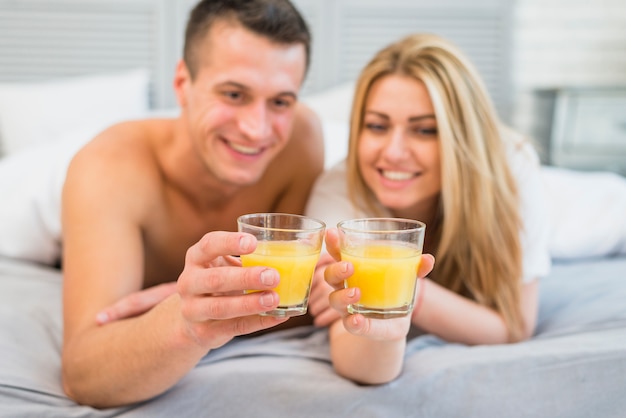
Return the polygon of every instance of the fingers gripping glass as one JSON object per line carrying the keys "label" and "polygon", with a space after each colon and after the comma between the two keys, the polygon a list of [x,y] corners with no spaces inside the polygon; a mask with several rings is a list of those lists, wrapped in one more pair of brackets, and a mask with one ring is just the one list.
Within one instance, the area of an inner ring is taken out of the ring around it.
{"label": "fingers gripping glass", "polygon": [[405,316],[412,311],[414,304],[417,273],[421,259],[426,224],[414,220],[394,218],[365,218],[343,221],[338,224],[342,260],[351,262],[354,267],[354,274],[346,280],[346,287],[358,287],[361,292],[360,300],[356,303],[348,306],[348,313],[359,313],[372,318],[389,318]]}
{"label": "fingers gripping glass", "polygon": [[279,306],[274,310],[267,312],[261,315],[285,317],[302,315],[306,313],[313,274],[321,251],[325,229],[325,224],[319,220],[298,215],[275,213],[246,214],[238,218],[238,231],[249,233],[255,236],[258,241],[256,249],[252,254],[241,255],[242,265],[246,267],[255,266],[266,266],[276,269],[280,276],[280,284],[274,289],[279,294]]}

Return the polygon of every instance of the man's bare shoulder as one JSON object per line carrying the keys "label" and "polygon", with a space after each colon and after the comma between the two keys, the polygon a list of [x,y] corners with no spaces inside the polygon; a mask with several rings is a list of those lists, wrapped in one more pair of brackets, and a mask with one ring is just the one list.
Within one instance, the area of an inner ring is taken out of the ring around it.
{"label": "man's bare shoulder", "polygon": [[318,153],[322,153],[321,157],[323,158],[323,148],[324,144],[322,126],[319,116],[305,104],[300,102],[297,109],[292,134],[294,138],[298,138],[298,142],[302,142],[304,146],[308,147],[310,150],[314,150]]}
{"label": "man's bare shoulder", "polygon": [[291,167],[310,172],[317,173],[323,168],[324,160],[324,144],[322,126],[318,116],[315,112],[302,103],[298,103],[295,115],[289,143],[279,157],[277,161],[282,168]]}
{"label": "man's bare shoulder", "polygon": [[68,169],[66,184],[73,185],[70,189],[82,193],[89,189],[94,198],[105,199],[126,198],[130,193],[138,197],[143,196],[147,198],[159,189],[161,180],[157,148],[163,144],[168,131],[172,129],[173,121],[156,119],[124,122],[112,126],[102,132],[89,142],[75,155]]}
{"label": "man's bare shoulder", "polygon": [[112,158],[116,160],[133,160],[137,162],[146,159],[154,158],[153,148],[163,141],[160,137],[167,135],[167,131],[172,132],[174,121],[166,119],[147,119],[119,123],[104,130],[93,139],[78,153],[77,157],[95,162],[100,161],[105,161]]}

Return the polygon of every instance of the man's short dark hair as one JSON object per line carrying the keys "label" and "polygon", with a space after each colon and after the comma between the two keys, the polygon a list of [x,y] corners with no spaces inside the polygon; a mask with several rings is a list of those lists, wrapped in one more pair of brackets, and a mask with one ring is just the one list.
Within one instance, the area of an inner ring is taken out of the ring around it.
{"label": "man's short dark hair", "polygon": [[309,66],[311,37],[307,24],[299,12],[289,0],[202,0],[192,10],[188,21],[185,36],[184,59],[193,80],[198,69],[199,61],[196,50],[198,45],[203,42],[213,23],[219,20],[231,20],[240,24],[245,28],[256,34],[263,36],[279,44],[292,44],[301,43],[305,48],[306,70]]}

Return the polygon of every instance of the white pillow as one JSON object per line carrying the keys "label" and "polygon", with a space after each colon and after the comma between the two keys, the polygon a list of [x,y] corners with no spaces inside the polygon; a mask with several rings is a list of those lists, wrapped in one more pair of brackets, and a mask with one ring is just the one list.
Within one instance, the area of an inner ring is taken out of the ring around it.
{"label": "white pillow", "polygon": [[302,101],[309,107],[317,113],[322,123],[325,145],[325,168],[327,169],[333,166],[347,156],[350,112],[355,88],[354,82],[347,82],[303,97]]}
{"label": "white pillow", "polygon": [[[60,260],[61,254],[61,195],[68,165],[75,153],[87,142],[97,135],[101,129],[97,126],[83,126],[63,135],[63,139],[22,150],[0,159],[0,256],[30,261],[52,266]],[[141,116],[150,118],[155,117],[174,117],[179,113],[178,108],[149,112]]]}
{"label": "white pillow", "polygon": [[322,125],[325,145],[325,169],[329,169],[347,157],[349,138],[349,127],[348,123],[332,121],[322,121]]}
{"label": "white pillow", "polygon": [[349,122],[351,108],[355,87],[355,82],[347,82],[310,94],[303,96],[302,101],[315,111],[323,121]]}
{"label": "white pillow", "polygon": [[66,139],[17,152],[0,160],[0,198],[2,202],[0,206],[0,256],[26,260],[53,266],[59,261],[61,252],[60,240],[61,232],[61,193],[68,164],[74,154],[92,135],[92,130],[83,134],[77,132]]}
{"label": "white pillow", "polygon": [[0,84],[0,155],[7,155],[36,144],[58,140],[79,126],[88,126],[102,129],[121,120],[136,117],[143,114],[148,110],[149,98],[149,75],[146,69],[135,69],[122,72],[69,78],[37,83],[8,83]]}
{"label": "white pillow", "polygon": [[626,178],[614,173],[606,172],[588,172],[544,166],[542,172],[550,214],[551,231],[550,250],[552,257],[556,259],[571,259],[607,256],[618,254],[626,254]]}

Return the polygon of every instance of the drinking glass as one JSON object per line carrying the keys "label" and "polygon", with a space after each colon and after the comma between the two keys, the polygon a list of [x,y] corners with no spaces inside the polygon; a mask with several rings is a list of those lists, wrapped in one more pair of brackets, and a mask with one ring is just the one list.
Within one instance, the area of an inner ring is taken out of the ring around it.
{"label": "drinking glass", "polygon": [[354,274],[346,280],[346,287],[359,287],[361,294],[360,300],[356,303],[348,306],[348,313],[359,313],[371,318],[390,318],[406,316],[412,311],[414,304],[417,273],[420,264],[426,224],[415,220],[396,218],[365,218],[342,221],[338,225],[341,256],[342,260],[351,262],[354,267]]}
{"label": "drinking glass", "polygon": [[280,282],[274,290],[279,294],[279,304],[277,308],[262,314],[271,316],[288,317],[302,315],[306,313],[313,274],[321,251],[326,226],[324,222],[306,216],[278,213],[258,213],[244,215],[238,218],[238,231],[253,234],[257,239],[257,247],[252,254],[241,255],[242,265],[246,267],[255,266],[266,266],[276,269],[280,276]]}

